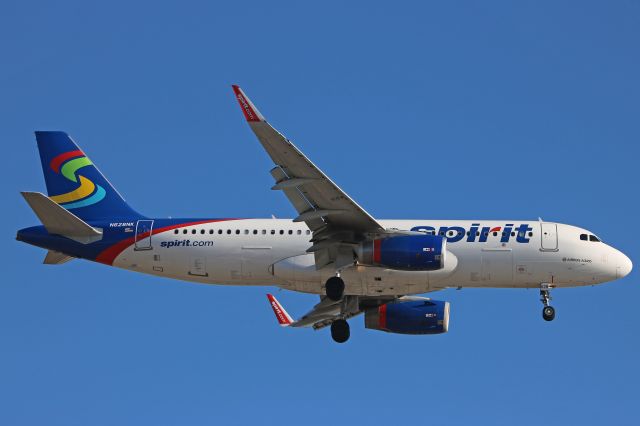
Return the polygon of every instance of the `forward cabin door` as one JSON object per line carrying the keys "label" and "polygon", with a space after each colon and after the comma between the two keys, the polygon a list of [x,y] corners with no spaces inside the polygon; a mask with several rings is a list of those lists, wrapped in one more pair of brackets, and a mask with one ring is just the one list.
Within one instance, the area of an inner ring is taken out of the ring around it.
{"label": "forward cabin door", "polygon": [[135,250],[152,250],[152,246],[151,239],[154,220],[138,220],[136,224],[135,245]]}
{"label": "forward cabin door", "polygon": [[557,224],[553,223],[548,223],[540,222],[541,230],[541,249],[544,251],[558,251],[558,245]]}

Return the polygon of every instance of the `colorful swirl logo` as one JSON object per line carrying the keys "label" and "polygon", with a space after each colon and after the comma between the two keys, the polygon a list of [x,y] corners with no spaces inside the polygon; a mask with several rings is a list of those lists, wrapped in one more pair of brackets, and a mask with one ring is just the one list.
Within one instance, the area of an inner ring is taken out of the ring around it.
{"label": "colorful swirl logo", "polygon": [[54,201],[67,209],[73,209],[92,205],[104,199],[106,195],[105,189],[83,176],[75,174],[79,169],[94,164],[79,150],[64,153],[57,156],[50,162],[50,167],[56,174],[61,174],[67,179],[75,183],[79,183],[79,187],[70,192],[49,197]]}

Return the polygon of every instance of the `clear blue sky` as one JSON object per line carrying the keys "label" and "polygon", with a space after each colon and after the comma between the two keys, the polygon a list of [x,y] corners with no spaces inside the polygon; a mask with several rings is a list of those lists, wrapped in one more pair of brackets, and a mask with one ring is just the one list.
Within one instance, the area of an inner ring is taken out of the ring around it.
{"label": "clear blue sky", "polygon": [[[0,425],[391,424],[508,425],[637,424],[640,371],[638,272],[612,285],[555,291],[556,322],[544,323],[536,290],[449,290],[431,296],[452,302],[451,332],[441,336],[402,336],[364,330],[361,317],[352,321],[352,339],[345,345],[332,344],[328,331],[279,329],[266,300],[267,288],[201,286],[131,273],[77,260],[59,267],[42,266],[43,251],[14,241],[16,229],[38,223],[17,191],[45,190],[33,130],[67,130],[136,209],[151,216],[290,217],[295,213],[282,195],[271,191],[270,161],[246,125],[229,86],[238,82],[272,123],[294,141],[359,203],[378,218],[545,219],[587,227],[640,264],[637,230],[640,87],[640,5],[634,1],[464,2],[301,2],[42,2],[7,0],[0,7],[0,122],[4,157],[0,182],[3,196],[0,298]],[[300,315],[316,302],[316,297],[279,291],[278,296],[293,315]]]}

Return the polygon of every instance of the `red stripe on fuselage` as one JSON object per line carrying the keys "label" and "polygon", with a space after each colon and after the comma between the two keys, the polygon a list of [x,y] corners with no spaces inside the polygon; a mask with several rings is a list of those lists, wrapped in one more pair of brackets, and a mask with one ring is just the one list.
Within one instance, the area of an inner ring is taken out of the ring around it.
{"label": "red stripe on fuselage", "polygon": [[[109,265],[112,265],[116,257],[125,250],[135,243],[136,239],[136,235],[121,241],[102,251],[95,259],[98,262]],[[154,229],[150,232],[146,232],[137,236],[138,240],[160,233],[182,227],[199,225],[202,224],[211,223],[234,220],[239,220],[237,219],[218,219],[214,220],[208,220],[176,224]]]}
{"label": "red stripe on fuselage", "polygon": [[53,158],[50,163],[50,167],[54,172],[59,173],[59,170],[62,163],[71,158],[84,156],[84,153],[80,150],[76,150],[61,154]]}

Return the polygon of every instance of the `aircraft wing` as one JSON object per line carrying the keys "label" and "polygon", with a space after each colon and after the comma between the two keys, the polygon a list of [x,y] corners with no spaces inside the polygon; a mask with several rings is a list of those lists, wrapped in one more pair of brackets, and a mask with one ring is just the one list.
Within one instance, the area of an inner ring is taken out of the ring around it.
{"label": "aircraft wing", "polygon": [[397,300],[429,300],[429,298],[417,296],[402,296],[398,297],[392,296],[344,296],[342,300],[338,301],[334,301],[322,295],[320,302],[298,320],[293,320],[284,308],[272,294],[267,294],[269,302],[279,323],[283,327],[312,327],[316,330],[329,326],[334,321],[338,319],[348,319],[361,314],[370,309],[375,309],[384,304]]}
{"label": "aircraft wing", "polygon": [[301,152],[293,143],[271,126],[250,100],[238,86],[234,85],[233,90],[249,125],[276,166],[270,171],[276,182],[272,189],[283,191],[298,213],[294,221],[304,221],[313,232],[312,245],[307,251],[315,253],[316,267],[321,267],[332,262],[338,263],[337,267],[353,262],[352,246],[362,240],[367,235],[386,233],[379,223],[342,190]]}
{"label": "aircraft wing", "polygon": [[348,319],[364,312],[364,310],[377,307],[396,299],[397,298],[392,296],[386,297],[346,296],[341,301],[334,301],[325,296],[321,296],[321,301],[299,319],[294,321],[284,308],[273,295],[267,294],[269,302],[280,325],[284,327],[312,327],[316,330],[327,326],[337,319]]}

